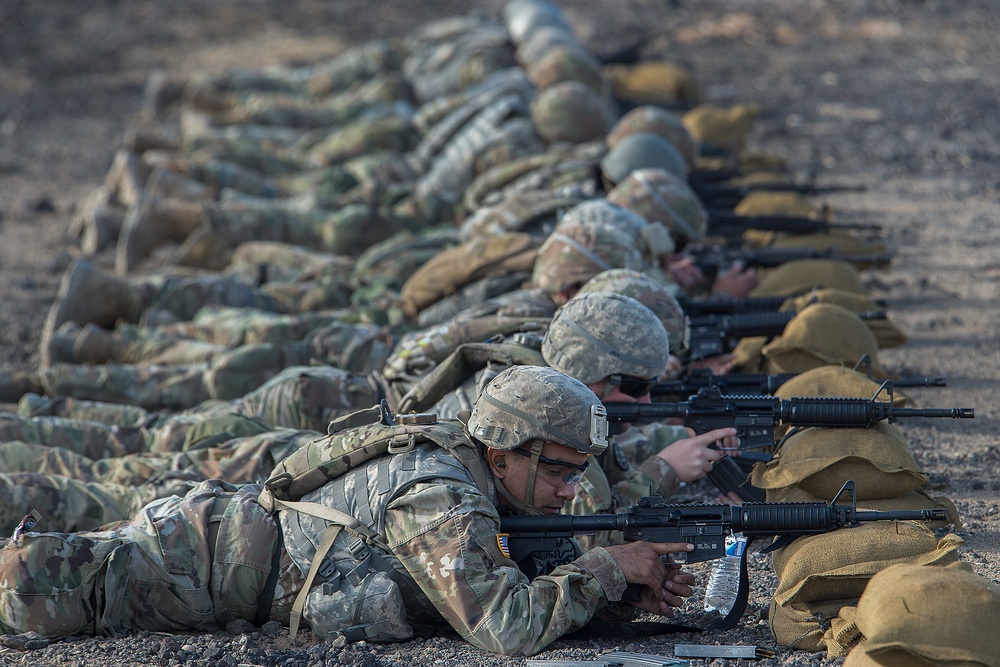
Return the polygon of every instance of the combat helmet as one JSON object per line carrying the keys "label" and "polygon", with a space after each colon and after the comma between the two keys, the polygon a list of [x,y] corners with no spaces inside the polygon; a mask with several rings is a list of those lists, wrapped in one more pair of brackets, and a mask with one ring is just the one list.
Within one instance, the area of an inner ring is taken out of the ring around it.
{"label": "combat helmet", "polygon": [[689,167],[694,165],[699,153],[697,142],[683,123],[680,116],[662,107],[655,105],[644,105],[635,108],[625,114],[618,120],[607,134],[606,141],[609,149],[616,147],[621,140],[630,135],[641,132],[649,132],[657,135],[671,143],[680,153]]}
{"label": "combat helmet", "polygon": [[599,64],[593,56],[577,47],[564,45],[556,45],[539,56],[537,60],[524,65],[529,79],[540,92],[561,81],[578,81],[598,93],[604,95],[607,87]]}
{"label": "combat helmet", "polygon": [[503,19],[511,40],[515,44],[521,44],[533,30],[543,27],[553,27],[571,32],[571,28],[566,21],[561,10],[554,4],[545,0],[514,0],[506,5],[502,11]]}
{"label": "combat helmet", "polygon": [[581,382],[554,369],[542,366],[516,365],[502,372],[489,382],[476,401],[467,423],[468,434],[489,448],[510,451],[530,445],[530,465],[523,499],[514,499],[502,484],[496,484],[498,494],[508,503],[524,513],[539,514],[532,504],[537,469],[544,443],[554,442],[588,455],[600,455],[608,446],[606,410],[594,393]]}
{"label": "combat helmet", "polygon": [[642,272],[626,269],[612,269],[598,274],[586,282],[576,296],[594,292],[610,292],[630,297],[640,302],[655,314],[667,332],[671,353],[682,354],[686,328],[686,317],[675,295],[682,291],[677,284],[667,285]]}
{"label": "combat helmet", "polygon": [[701,201],[683,178],[659,168],[636,169],[607,193],[607,200],[635,212],[650,222],[660,222],[669,232],[677,247],[682,247],[688,243],[703,241],[708,229],[708,215]]}
{"label": "combat helmet", "polygon": [[669,336],[662,323],[650,309],[631,297],[609,292],[590,292],[576,295],[556,311],[542,344],[542,356],[549,365],[580,380],[586,384],[592,384],[614,375],[648,378],[658,377],[665,372],[669,358]]}
{"label": "combat helmet", "polygon": [[601,161],[601,168],[603,176],[612,186],[621,183],[630,174],[637,169],[658,168],[663,169],[679,178],[686,178],[687,168],[683,157],[676,147],[658,135],[651,132],[636,132],[621,139],[613,149],[609,150]]}
{"label": "combat helmet", "polygon": [[517,365],[503,371],[486,386],[477,400],[467,423],[469,434],[492,449],[512,450],[534,440],[558,443],[585,454],[600,455],[607,446],[606,420],[602,420],[603,407],[593,392],[580,381],[553,368],[538,366]]}
{"label": "combat helmet", "polygon": [[586,200],[572,207],[562,218],[556,226],[555,232],[573,225],[606,224],[627,232],[632,238],[644,261],[651,267],[660,266],[665,259],[669,259],[676,247],[668,229],[659,222],[650,221],[637,213],[608,199],[601,198]]}
{"label": "combat helmet", "polygon": [[611,123],[611,112],[605,101],[586,85],[577,81],[568,80],[558,82],[542,90],[531,103],[531,117],[537,135],[548,143],[562,142],[581,143],[603,139]]}
{"label": "combat helmet", "polygon": [[531,283],[551,295],[556,295],[579,287],[596,274],[612,268],[627,268],[639,270],[643,269],[643,259],[634,245],[632,237],[626,232],[607,224],[578,224],[559,229],[550,234],[540,248],[533,267]]}

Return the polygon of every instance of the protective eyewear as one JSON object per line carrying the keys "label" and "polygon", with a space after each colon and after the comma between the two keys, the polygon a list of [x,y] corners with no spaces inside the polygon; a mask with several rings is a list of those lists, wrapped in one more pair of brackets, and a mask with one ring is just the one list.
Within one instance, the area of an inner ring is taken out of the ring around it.
{"label": "protective eyewear", "polygon": [[617,385],[620,391],[624,394],[637,399],[641,398],[649,394],[657,383],[657,378],[653,378],[649,379],[617,374],[609,376],[608,382],[613,385]]}
{"label": "protective eyewear", "polygon": [[[590,460],[586,461],[582,464],[577,464],[557,459],[553,459],[539,454],[538,459],[539,464],[560,467],[568,467],[575,471],[564,474],[561,478],[564,484],[571,485],[575,485],[579,483],[584,473],[590,467]],[[526,458],[531,458],[532,452],[517,448],[510,451]]]}

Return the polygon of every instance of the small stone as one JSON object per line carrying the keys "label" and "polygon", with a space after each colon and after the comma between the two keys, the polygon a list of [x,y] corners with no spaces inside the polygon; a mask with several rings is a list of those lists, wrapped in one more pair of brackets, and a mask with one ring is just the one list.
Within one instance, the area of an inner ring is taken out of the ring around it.
{"label": "small stone", "polygon": [[39,634],[35,632],[27,632],[15,635],[6,635],[0,636],[0,644],[12,649],[24,651],[34,650],[47,647],[50,641]]}
{"label": "small stone", "polygon": [[280,635],[284,629],[281,623],[274,621],[267,621],[260,629],[261,634],[270,637],[276,637]]}
{"label": "small stone", "polygon": [[253,631],[254,627],[251,623],[243,619],[235,619],[227,623],[226,630],[230,635],[241,635]]}

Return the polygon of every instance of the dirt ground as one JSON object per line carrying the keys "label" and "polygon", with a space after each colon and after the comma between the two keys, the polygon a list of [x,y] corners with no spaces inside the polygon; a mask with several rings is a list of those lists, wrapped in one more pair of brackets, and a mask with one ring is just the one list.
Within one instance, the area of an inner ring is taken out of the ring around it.
{"label": "dirt ground", "polygon": [[[578,35],[596,52],[611,52],[644,36],[643,56],[672,58],[693,70],[704,100],[722,105],[752,101],[762,107],[749,146],[784,156],[802,179],[815,177],[817,184],[864,184],[866,191],[817,196],[847,217],[878,222],[895,257],[891,272],[866,275],[871,296],[887,300],[891,319],[911,337],[905,347],[881,352],[881,364],[899,373],[947,376],[947,388],[910,390],[914,405],[975,407],[975,421],[915,420],[902,425],[918,460],[942,494],[954,500],[962,516],[963,557],[981,574],[1000,583],[999,444],[996,434],[1000,368],[1000,209],[1000,40],[1000,4],[990,0],[868,0],[754,1],[576,0],[562,3]],[[348,44],[369,37],[397,35],[428,19],[478,8],[497,14],[503,2],[444,0],[306,0],[264,1],[138,0],[5,0],[0,3],[0,374],[36,367],[38,336],[64,270],[80,249],[69,228],[76,206],[102,181],[127,127],[142,124],[143,87],[156,69],[182,76],[203,69],[302,63],[333,55]],[[171,653],[116,650],[126,640],[77,640],[27,655],[0,647],[0,664],[170,665]],[[330,651],[317,659],[293,655],[287,664],[406,664],[440,657],[444,664],[519,664],[518,660],[492,658],[449,639],[439,646],[407,644],[359,653]],[[819,664],[822,656],[785,651],[768,664]],[[242,664],[285,664],[272,655],[265,660],[244,652]],[[94,258],[99,267],[111,268],[113,249]],[[192,664],[232,664],[202,658]]]}

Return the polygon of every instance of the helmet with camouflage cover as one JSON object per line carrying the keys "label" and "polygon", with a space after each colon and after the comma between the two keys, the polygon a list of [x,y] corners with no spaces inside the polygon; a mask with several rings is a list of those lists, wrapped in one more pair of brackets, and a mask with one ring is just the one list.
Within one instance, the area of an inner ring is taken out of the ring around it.
{"label": "helmet with camouflage cover", "polygon": [[589,87],[577,81],[561,81],[543,89],[531,103],[531,117],[536,131],[541,138],[549,143],[561,142],[580,143],[602,139],[606,134],[611,124],[611,113],[607,104]]}
{"label": "helmet with camouflage cover", "polygon": [[561,81],[577,81],[599,94],[606,95],[606,85],[599,63],[588,53],[576,47],[563,45],[556,45],[541,55],[536,61],[527,63],[525,67],[530,80],[540,92]]}
{"label": "helmet with camouflage cover", "polygon": [[601,161],[601,169],[604,177],[611,185],[617,185],[623,181],[633,172],[640,169],[659,168],[680,178],[686,178],[687,168],[683,156],[670,142],[651,132],[637,132],[623,137],[616,146],[608,151]]}
{"label": "helmet with camouflage cover", "polygon": [[513,43],[520,44],[534,31],[543,27],[552,27],[572,32],[559,7],[546,0],[514,0],[505,5],[502,11],[503,20]]}
{"label": "helmet with camouflage cover", "polygon": [[652,223],[631,210],[602,198],[587,200],[576,205],[567,212],[556,227],[556,231],[571,226],[582,224],[606,224],[625,231],[632,237],[644,260],[651,266],[659,266],[662,260],[669,257],[675,251],[675,245],[666,228],[658,222]]}
{"label": "helmet with camouflage cover", "polygon": [[598,455],[607,448],[607,424],[602,405],[594,393],[580,381],[554,369],[542,366],[516,365],[502,372],[487,385],[477,400],[467,423],[467,429],[470,435],[492,449],[511,450],[535,440],[558,443],[582,453]]}
{"label": "helmet with camouflage cover", "polygon": [[607,193],[607,200],[635,212],[650,222],[658,222],[664,225],[678,246],[691,242],[701,241],[706,236],[708,225],[708,215],[700,200],[684,179],[663,169],[652,168],[635,170]]}
{"label": "helmet with camouflage cover", "polygon": [[517,60],[523,66],[536,61],[546,52],[557,47],[564,47],[585,49],[573,33],[557,26],[542,26],[532,31],[524,41],[518,45],[515,54]]}
{"label": "helmet with camouflage cover", "polygon": [[607,134],[606,141],[609,149],[613,149],[626,136],[640,132],[649,132],[657,135],[671,143],[680,153],[689,167],[694,165],[699,151],[696,141],[684,125],[680,116],[662,107],[654,105],[644,105],[633,109],[622,116]]}
{"label": "helmet with camouflage cover", "polygon": [[531,282],[534,286],[554,295],[579,287],[596,274],[611,268],[627,268],[639,270],[643,267],[643,260],[628,233],[607,224],[576,224],[553,232],[540,247],[533,269]]}
{"label": "helmet with camouflage cover", "polygon": [[655,314],[668,334],[671,352],[678,354],[683,351],[686,326],[685,314],[675,295],[682,291],[678,285],[667,285],[642,272],[626,269],[612,269],[598,274],[586,282],[576,296],[594,292],[610,292],[630,297],[640,302]]}
{"label": "helmet with camouflage cover", "polygon": [[558,310],[554,316],[542,344],[542,356],[549,365],[590,385],[613,375],[624,375],[643,378],[658,377],[665,372],[669,358],[669,342],[668,333],[658,318],[650,309],[631,297],[608,292],[590,292],[576,295]]}

